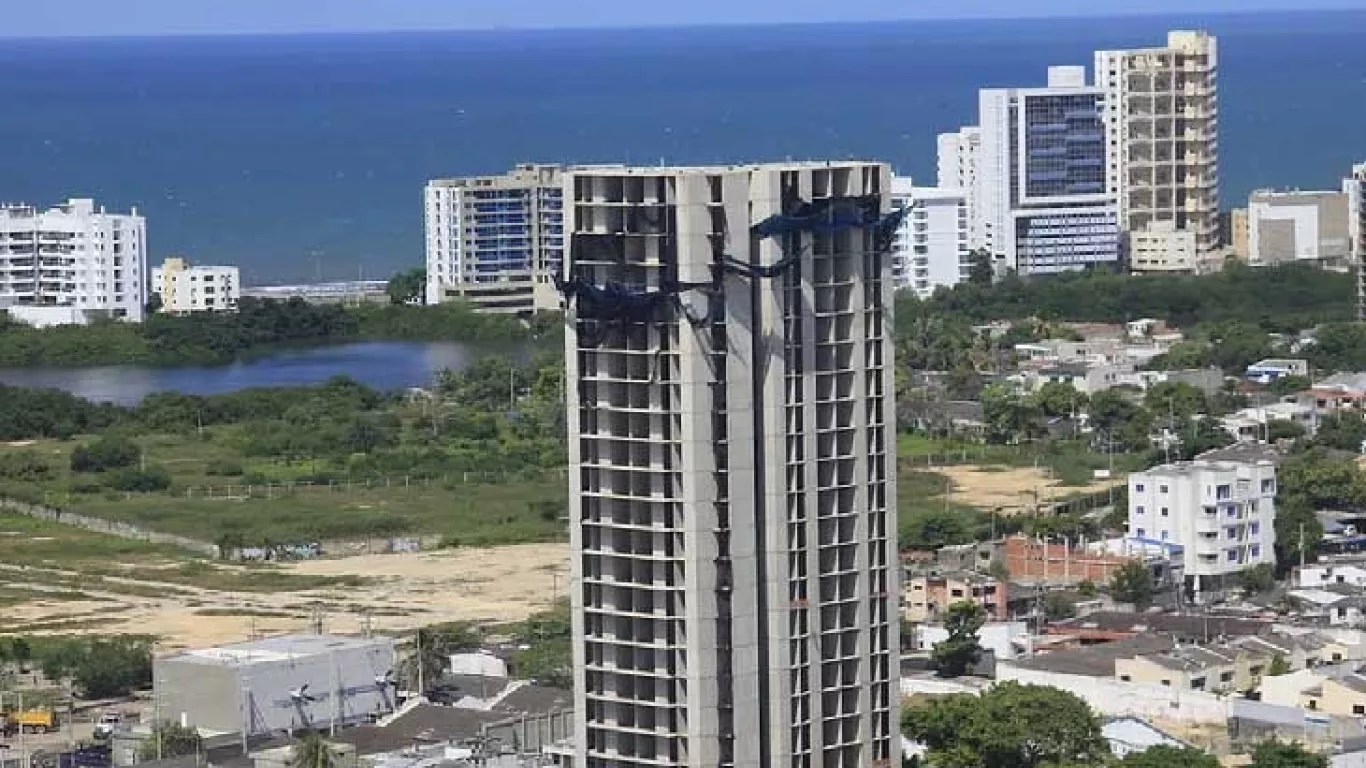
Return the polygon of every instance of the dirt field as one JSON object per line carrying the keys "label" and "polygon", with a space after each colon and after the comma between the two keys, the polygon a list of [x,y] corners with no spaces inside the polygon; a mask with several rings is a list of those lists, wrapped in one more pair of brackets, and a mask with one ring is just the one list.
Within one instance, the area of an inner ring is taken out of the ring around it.
{"label": "dirt field", "polygon": [[952,483],[951,501],[984,509],[999,509],[1008,515],[1029,512],[1039,505],[1077,495],[1105,490],[1120,483],[1116,481],[1102,481],[1083,486],[1064,486],[1058,481],[1051,479],[1046,469],[963,466],[935,467],[934,472],[948,476]]}
{"label": "dirt field", "polygon": [[318,576],[356,575],[373,580],[367,586],[272,593],[225,592],[155,581],[143,567],[137,579],[119,580],[116,585],[139,593],[81,588],[82,599],[71,599],[51,586],[53,578],[68,574],[56,569],[0,566],[0,578],[7,586],[53,592],[53,600],[38,599],[4,607],[0,632],[70,632],[155,634],[163,638],[159,651],[247,640],[251,633],[274,634],[307,629],[314,606],[321,606],[326,631],[348,634],[363,631],[367,615],[373,632],[392,633],[442,621],[505,622],[519,620],[550,605],[567,588],[568,546],[552,544],[386,555],[373,555],[292,563],[283,567],[293,573]]}

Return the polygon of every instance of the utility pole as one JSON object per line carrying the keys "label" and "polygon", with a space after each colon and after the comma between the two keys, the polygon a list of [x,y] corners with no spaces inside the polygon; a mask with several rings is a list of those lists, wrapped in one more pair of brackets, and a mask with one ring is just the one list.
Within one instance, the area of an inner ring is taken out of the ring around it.
{"label": "utility pole", "polygon": [[1303,522],[1299,526],[1299,532],[1298,545],[1300,558],[1300,567],[1303,568],[1306,563],[1305,543],[1304,539],[1305,535],[1305,527]]}
{"label": "utility pole", "polygon": [[339,681],[337,671],[335,653],[330,652],[329,657],[332,695],[333,699],[333,713],[329,731],[330,737],[335,738],[338,722],[342,718],[343,707]]}
{"label": "utility pole", "polygon": [[422,631],[420,627],[416,634],[417,674],[418,689],[417,694],[420,697],[425,694],[424,675],[424,657],[422,647]]}

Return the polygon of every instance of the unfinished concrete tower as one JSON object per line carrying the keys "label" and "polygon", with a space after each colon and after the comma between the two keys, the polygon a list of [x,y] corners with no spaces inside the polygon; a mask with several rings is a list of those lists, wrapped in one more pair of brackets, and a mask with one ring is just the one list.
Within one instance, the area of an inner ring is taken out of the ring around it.
{"label": "unfinished concrete tower", "polygon": [[898,222],[889,214],[890,169],[877,163],[824,162],[699,168],[592,167],[565,172],[566,227],[571,236],[565,271],[574,641],[577,721],[575,767],[629,766],[870,768],[899,762],[897,594],[891,279],[886,247]]}

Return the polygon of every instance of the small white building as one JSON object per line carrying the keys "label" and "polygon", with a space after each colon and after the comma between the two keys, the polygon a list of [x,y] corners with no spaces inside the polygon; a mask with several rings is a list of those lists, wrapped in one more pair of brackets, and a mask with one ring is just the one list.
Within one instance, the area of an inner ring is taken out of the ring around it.
{"label": "small white building", "polygon": [[1316,191],[1299,191],[1277,192],[1263,190],[1252,193],[1248,209],[1248,262],[1256,267],[1284,263],[1308,263],[1326,267],[1345,268],[1350,264],[1352,249],[1348,194],[1344,192]]}
{"label": "small white building", "polygon": [[1178,544],[1183,548],[1183,569],[1188,586],[1196,593],[1222,586],[1225,578],[1261,564],[1274,564],[1276,468],[1269,460],[1252,463],[1198,460],[1168,464],[1130,475],[1128,529],[1131,536]]}
{"label": "small white building", "polygon": [[[147,258],[146,221],[135,208],[128,214],[112,214],[89,199],[73,199],[45,211],[29,205],[0,205],[0,301],[16,308],[10,316],[29,323],[31,317],[44,324],[74,324],[95,315],[137,322],[143,319],[146,300]],[[20,307],[57,307],[63,310],[38,310],[32,316]]]}
{"label": "small white building", "polygon": [[1307,377],[1309,372],[1308,363],[1305,359],[1277,359],[1273,358],[1259,361],[1247,367],[1245,374],[1247,379],[1257,383],[1268,384],[1281,378],[1291,376]]}
{"label": "small white building", "polygon": [[929,298],[938,288],[950,288],[968,278],[970,268],[968,196],[962,189],[912,186],[911,179],[902,177],[892,179],[892,205],[899,208],[909,208],[910,212],[902,222],[894,238],[891,251],[893,276],[897,289],[910,289],[920,298]]}
{"label": "small white building", "polygon": [[1300,566],[1294,569],[1292,578],[1294,586],[1300,589],[1320,589],[1334,584],[1358,587],[1366,587],[1366,567],[1359,563],[1338,563],[1327,562]]}
{"label": "small white building", "polygon": [[1300,403],[1282,402],[1260,407],[1245,408],[1220,418],[1220,425],[1236,441],[1264,441],[1268,439],[1271,424],[1275,422],[1286,422],[1296,424],[1312,435],[1316,430],[1316,412],[1312,406]]}
{"label": "small white building", "polygon": [[235,311],[238,306],[241,288],[239,270],[236,266],[214,266],[192,265],[183,258],[174,257],[165,259],[161,266],[152,269],[151,292],[161,298],[161,312],[180,315],[203,312]]}

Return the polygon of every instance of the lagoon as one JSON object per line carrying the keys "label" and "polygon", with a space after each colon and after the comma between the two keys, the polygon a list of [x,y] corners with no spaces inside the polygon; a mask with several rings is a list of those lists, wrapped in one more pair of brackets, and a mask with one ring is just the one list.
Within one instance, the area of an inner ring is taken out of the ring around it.
{"label": "lagoon", "polygon": [[443,369],[461,370],[482,357],[507,353],[520,360],[526,357],[525,348],[494,347],[448,342],[414,342],[374,341],[301,349],[281,350],[229,365],[160,367],[137,365],[99,366],[73,368],[0,368],[0,383],[18,386],[61,389],[88,400],[133,406],[152,393],[172,390],[187,394],[208,395],[260,387],[296,387],[320,384],[342,374],[376,389],[391,390],[430,386]]}

